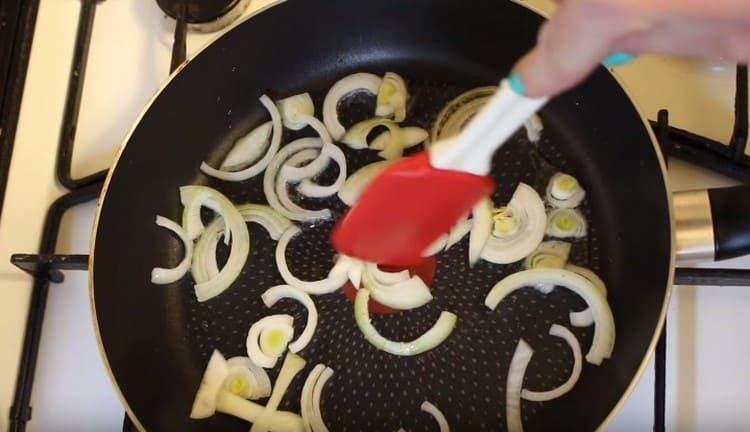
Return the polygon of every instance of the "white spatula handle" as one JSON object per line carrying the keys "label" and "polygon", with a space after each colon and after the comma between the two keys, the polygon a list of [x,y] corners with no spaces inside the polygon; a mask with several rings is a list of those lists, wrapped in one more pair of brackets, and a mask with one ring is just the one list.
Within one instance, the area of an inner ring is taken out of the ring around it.
{"label": "white spatula handle", "polygon": [[429,150],[431,164],[436,168],[462,171],[478,175],[487,175],[490,171],[490,165],[492,156],[499,147],[524,124],[526,120],[539,110],[547,102],[549,98],[528,98],[518,94],[511,87],[510,82],[506,79],[501,82],[499,90],[492,96],[488,102],[456,137],[435,143]]}

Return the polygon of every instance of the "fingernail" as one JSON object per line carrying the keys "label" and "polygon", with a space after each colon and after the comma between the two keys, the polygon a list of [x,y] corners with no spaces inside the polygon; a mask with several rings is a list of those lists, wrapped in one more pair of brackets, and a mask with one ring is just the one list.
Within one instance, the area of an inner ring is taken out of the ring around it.
{"label": "fingernail", "polygon": [[512,71],[509,76],[508,79],[511,89],[519,95],[524,96],[525,94],[525,85],[522,79],[518,73],[514,71]]}
{"label": "fingernail", "polygon": [[610,68],[620,66],[628,63],[632,61],[635,57],[635,55],[629,53],[623,52],[615,52],[606,57],[602,62],[604,66]]}

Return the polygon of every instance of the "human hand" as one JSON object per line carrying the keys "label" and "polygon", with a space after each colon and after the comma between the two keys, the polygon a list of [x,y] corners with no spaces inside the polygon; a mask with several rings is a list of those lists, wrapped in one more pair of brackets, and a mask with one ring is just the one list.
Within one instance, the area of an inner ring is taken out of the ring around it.
{"label": "human hand", "polygon": [[669,54],[692,57],[721,57],[742,62],[750,61],[750,0],[560,0],[557,11],[541,29],[536,47],[521,59],[513,70],[522,78],[526,95],[534,97],[555,95],[577,84],[592,72],[608,54],[615,52]]}

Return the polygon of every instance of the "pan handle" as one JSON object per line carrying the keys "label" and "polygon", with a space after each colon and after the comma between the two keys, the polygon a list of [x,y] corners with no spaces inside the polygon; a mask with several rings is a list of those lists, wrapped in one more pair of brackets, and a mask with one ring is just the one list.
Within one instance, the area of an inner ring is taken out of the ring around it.
{"label": "pan handle", "polygon": [[673,195],[676,235],[677,259],[681,261],[710,260],[718,261],[750,254],[750,185],[742,185],[733,187],[679,192]]}

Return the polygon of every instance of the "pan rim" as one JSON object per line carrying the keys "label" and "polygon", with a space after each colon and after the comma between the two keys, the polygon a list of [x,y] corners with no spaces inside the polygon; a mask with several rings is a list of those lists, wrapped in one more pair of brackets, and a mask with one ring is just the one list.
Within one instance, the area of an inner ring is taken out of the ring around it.
{"label": "pan rim", "polygon": [[[97,347],[109,380],[130,419],[138,431],[146,431],[122,392],[109,363],[106,350],[103,344],[96,309],[94,282],[94,264],[96,240],[103,204],[115,171],[127,145],[139,124],[156,100],[188,63],[227,33],[254,17],[274,7],[286,2],[288,0],[272,0],[230,26],[222,30],[198,49],[195,53],[172,72],[167,79],[154,93],[133,121],[114,157],[102,187],[97,203],[91,237],[88,268],[89,290],[89,301]],[[653,147],[661,172],[664,184],[669,217],[670,239],[670,258],[666,289],[662,306],[654,333],[639,366],[622,395],[596,430],[602,431],[613,421],[633,392],[643,375],[653,355],[666,322],[666,315],[672,295],[676,256],[674,213],[671,190],[665,160],[653,131],[646,116],[640,107],[634,100],[631,92],[616,70],[608,68],[608,70],[626,95],[641,120]],[[510,0],[515,4],[523,7],[545,18],[549,18],[549,10],[529,4],[522,0]]]}

